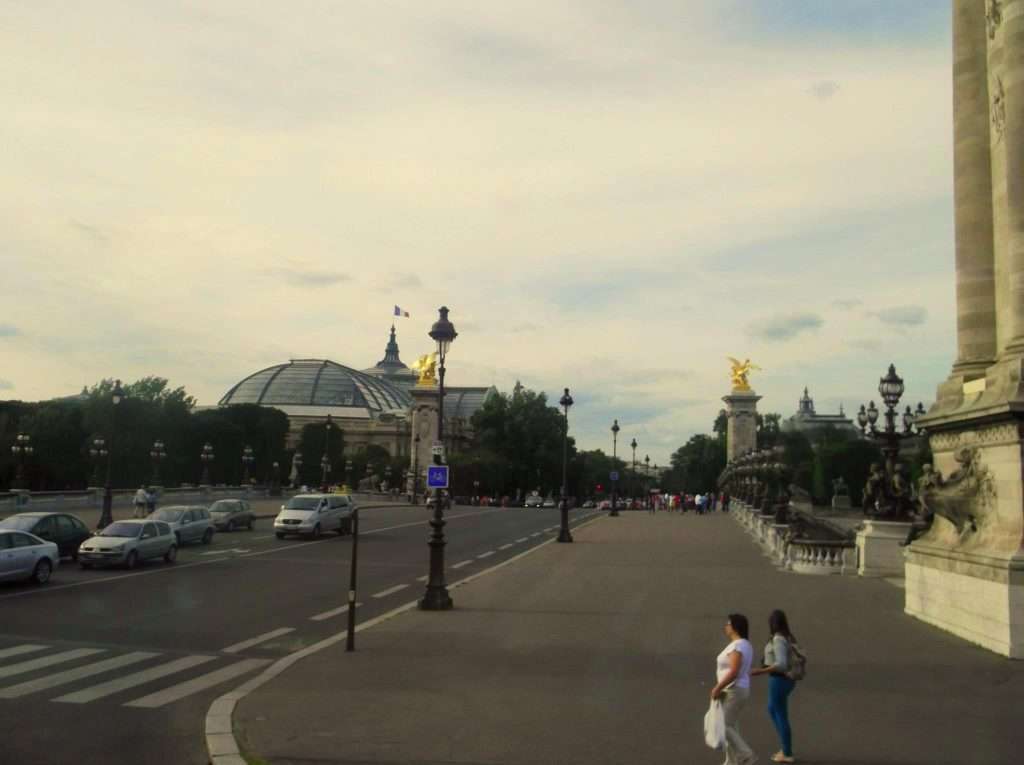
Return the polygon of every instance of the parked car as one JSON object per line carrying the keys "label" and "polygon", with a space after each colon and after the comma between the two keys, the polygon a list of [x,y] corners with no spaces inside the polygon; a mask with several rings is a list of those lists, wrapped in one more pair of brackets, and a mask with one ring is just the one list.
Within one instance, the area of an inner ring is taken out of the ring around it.
{"label": "parked car", "polygon": [[335,531],[340,535],[351,533],[353,519],[357,512],[356,504],[349,495],[327,494],[300,494],[291,498],[287,504],[282,506],[274,521],[274,530],[278,539],[282,539],[287,535],[306,535],[317,538],[325,531]]}
{"label": "parked car", "polygon": [[582,508],[587,509],[592,509],[596,507],[595,501],[591,500],[587,500],[582,503]]}
{"label": "parked car", "polygon": [[168,563],[175,563],[178,547],[171,525],[160,520],[140,519],[130,519],[112,523],[96,535],[81,544],[78,556],[79,564],[83,569],[105,565],[122,565],[132,570],[139,563],[147,559],[162,558]]}
{"label": "parked car", "polygon": [[542,507],[543,503],[543,498],[538,495],[530,495],[525,498],[524,506],[525,508],[538,507]]}
{"label": "parked car", "polygon": [[0,522],[0,529],[6,529],[24,531],[34,535],[45,541],[56,543],[61,557],[76,558],[80,544],[93,534],[81,520],[70,514],[54,512],[26,512],[10,516]]}
{"label": "parked car", "polygon": [[543,500],[542,507],[545,508],[554,508],[558,505],[555,500],[551,498]]}
{"label": "parked car", "polygon": [[57,544],[40,538],[34,534],[10,529],[0,529],[0,580],[7,581],[22,579],[30,579],[37,584],[45,584],[59,565],[60,557]]}
{"label": "parked car", "polygon": [[254,523],[254,515],[247,500],[237,499],[223,499],[215,502],[209,507],[209,513],[214,525],[217,530],[233,531],[234,529],[244,527],[251,531]]}
{"label": "parked car", "polygon": [[165,522],[169,525],[175,537],[176,543],[179,547],[189,542],[200,541],[204,544],[209,544],[212,540],[215,530],[214,523],[209,511],[204,506],[189,506],[181,505],[162,508],[151,513],[147,518],[151,520],[157,520]]}

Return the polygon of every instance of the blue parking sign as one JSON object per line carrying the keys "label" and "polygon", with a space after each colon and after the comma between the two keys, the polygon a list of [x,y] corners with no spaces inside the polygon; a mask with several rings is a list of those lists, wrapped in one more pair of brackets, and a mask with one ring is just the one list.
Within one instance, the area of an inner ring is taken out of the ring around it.
{"label": "blue parking sign", "polygon": [[615,482],[619,480],[619,475],[618,471],[611,471],[609,476],[611,481]]}
{"label": "blue parking sign", "polygon": [[447,465],[436,465],[432,466],[428,466],[427,473],[427,488],[440,489],[448,488],[449,482],[449,470]]}

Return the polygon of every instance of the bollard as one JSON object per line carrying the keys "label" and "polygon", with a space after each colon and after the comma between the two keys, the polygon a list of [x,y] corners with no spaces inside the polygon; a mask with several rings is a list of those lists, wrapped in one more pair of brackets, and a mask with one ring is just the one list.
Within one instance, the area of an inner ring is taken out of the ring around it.
{"label": "bollard", "polygon": [[355,648],[355,622],[357,575],[357,561],[359,526],[358,508],[354,514],[352,525],[352,544],[350,568],[350,584],[348,592],[348,622],[346,644],[346,652],[352,652]]}

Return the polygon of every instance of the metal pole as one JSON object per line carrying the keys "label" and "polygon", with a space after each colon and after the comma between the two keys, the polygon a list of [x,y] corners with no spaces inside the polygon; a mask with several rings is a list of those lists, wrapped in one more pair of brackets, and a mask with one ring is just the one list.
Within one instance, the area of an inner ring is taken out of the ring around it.
{"label": "metal pole", "polygon": [[[430,524],[432,531],[429,542],[430,552],[430,562],[429,581],[424,596],[419,602],[419,608],[423,610],[447,610],[453,608],[453,602],[447,590],[444,568],[444,550],[446,543],[443,530],[446,523],[444,519],[442,490],[438,488],[434,490],[435,508]],[[443,349],[439,353],[439,392],[438,415],[438,438],[443,448],[444,440],[444,403],[445,355]],[[435,455],[435,462],[440,463],[440,457]]]}
{"label": "metal pole", "polygon": [[348,594],[348,623],[346,641],[346,652],[352,652],[355,648],[355,623],[357,580],[357,564],[359,529],[359,522],[358,509],[354,513],[352,529],[352,543],[350,567],[350,584]]}
{"label": "metal pole", "polygon": [[107,442],[108,447],[107,452],[107,459],[103,501],[102,511],[98,526],[101,530],[112,523],[112,495],[111,476],[112,470],[111,466],[113,447],[113,428],[111,428],[111,433],[108,437]]}
{"label": "metal pole", "polygon": [[[568,524],[567,487],[567,448],[568,426],[568,413],[569,405],[564,403],[564,415],[565,419],[563,437],[563,463],[560,510],[560,531],[557,541],[560,543],[572,543],[573,539],[570,532]],[[563,401],[570,400],[568,389],[566,389]]]}
{"label": "metal pole", "polygon": [[[612,480],[612,506],[610,514],[611,517],[619,517],[617,505],[617,485],[618,479]],[[613,434],[613,458],[612,469],[617,473],[617,440],[618,424],[616,420],[612,430]]]}

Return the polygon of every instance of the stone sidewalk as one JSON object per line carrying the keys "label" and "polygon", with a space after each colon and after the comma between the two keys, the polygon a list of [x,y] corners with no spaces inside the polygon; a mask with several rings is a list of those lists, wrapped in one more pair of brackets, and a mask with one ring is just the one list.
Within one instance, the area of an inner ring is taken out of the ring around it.
{"label": "stone sidewalk", "polygon": [[[345,654],[341,644],[298,663],[239,703],[234,722],[242,750],[280,765],[307,763],[525,764],[530,763],[646,764],[719,763],[723,756],[704,747],[701,727],[714,672],[714,658],[726,642],[721,629],[730,610],[748,614],[758,655],[767,637],[767,614],[782,606],[809,656],[809,673],[790,700],[797,760],[810,763],[1007,763],[1019,761],[1024,736],[1017,707],[1024,685],[1024,664],[1000,658],[903,615],[903,591],[889,582],[848,577],[801,576],[776,570],[730,516],[629,512],[616,519],[604,517],[574,532],[574,545],[549,544],[510,565],[453,590],[456,610],[444,613],[409,611],[359,634],[356,654]],[[766,678],[757,678],[742,730],[765,764],[778,746],[766,712]]]}

